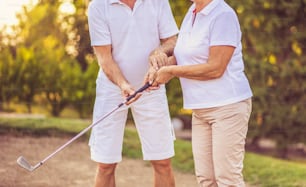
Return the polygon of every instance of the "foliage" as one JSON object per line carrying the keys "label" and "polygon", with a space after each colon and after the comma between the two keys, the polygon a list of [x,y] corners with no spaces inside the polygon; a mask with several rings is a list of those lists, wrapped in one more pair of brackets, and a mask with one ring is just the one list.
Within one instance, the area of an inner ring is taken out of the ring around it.
{"label": "foliage", "polygon": [[[302,142],[306,142],[304,134],[305,132],[306,118],[303,114],[306,109],[306,98],[305,94],[306,88],[305,78],[306,66],[305,42],[306,44],[305,23],[306,4],[305,0],[290,2],[286,0],[281,0],[268,2],[263,0],[255,1],[246,1],[242,2],[233,0],[227,0],[237,13],[240,22],[243,35],[243,50],[247,75],[249,79],[254,95],[253,100],[253,111],[250,121],[249,138],[253,138],[253,143],[257,144],[259,139],[263,137],[275,140],[281,157],[286,157],[288,147],[293,143]],[[178,115],[182,112],[176,107],[181,107],[181,95],[177,94],[177,89],[179,92],[179,84],[175,81],[171,81],[168,86],[168,95],[172,116]],[[182,18],[191,2],[184,1],[170,1],[179,26]]]}
{"label": "foliage", "polygon": [[175,78],[176,79],[173,79],[166,85],[168,102],[170,113],[171,116],[174,117],[180,114],[180,112],[183,106],[182,93],[180,84],[179,79]]}
{"label": "foliage", "polygon": [[14,88],[14,84],[11,83],[17,82],[17,76],[15,72],[15,68],[13,60],[13,56],[8,48],[1,50],[0,55],[0,112],[2,108],[3,109],[5,102],[8,106],[10,101],[14,96],[12,93],[15,91]]}
{"label": "foliage", "polygon": [[95,94],[95,85],[96,87],[95,81],[96,77],[99,67],[97,62],[95,61],[94,61],[90,63],[89,62],[86,71],[75,76],[78,76],[77,89],[73,94],[74,98],[71,102],[74,107],[75,110],[77,110],[81,118],[85,118],[86,117],[91,116],[92,110],[94,104]]}
{"label": "foliage", "polygon": [[[45,99],[49,102],[52,116],[58,116],[65,107],[73,104],[77,106],[75,102],[79,102],[77,108],[82,118],[88,112],[88,108],[92,107],[94,91],[93,86],[96,74],[97,67],[91,67],[87,69],[82,69],[81,65],[88,61],[80,63],[75,60],[75,54],[71,50],[72,45],[77,43],[76,39],[81,37],[75,34],[79,28],[75,28],[75,23],[70,15],[64,15],[59,10],[61,2],[57,1],[40,1],[34,8],[30,9],[25,7],[23,11],[19,16],[19,25],[15,27],[16,35],[15,40],[11,40],[7,37],[16,54],[10,54],[11,51],[5,50],[0,59],[4,62],[1,68],[3,75],[9,74],[12,75],[0,80],[5,84],[1,88],[1,103],[9,102],[10,97],[15,95],[20,101],[25,103],[28,107],[28,112],[31,113],[31,107],[34,101],[34,96],[39,96],[41,101]],[[83,59],[88,55],[88,51],[82,51]],[[90,47],[87,41],[81,44]],[[14,82],[13,89],[7,86]],[[83,21],[88,18],[83,16]],[[4,42],[0,47],[5,46]],[[83,6],[79,2],[78,6]],[[76,56],[80,55],[80,51]],[[79,18],[81,13],[78,13]],[[83,24],[79,22],[76,24]],[[85,102],[87,106],[83,105]]]}
{"label": "foliage", "polygon": [[74,14],[67,16],[66,20],[72,23],[71,25],[72,31],[69,31],[74,33],[72,40],[74,41],[74,44],[76,52],[76,59],[80,65],[82,70],[82,71],[86,71],[87,68],[89,64],[88,65],[87,56],[89,55],[93,55],[93,51],[91,46],[90,43],[89,33],[88,29],[87,18],[86,13],[88,4],[83,0],[73,0],[73,4],[75,7],[76,11]]}
{"label": "foliage", "polygon": [[14,62],[16,78],[17,78],[14,85],[14,86],[19,89],[15,93],[21,101],[25,102],[26,105],[28,109],[28,112],[31,113],[31,107],[34,100],[34,96],[40,92],[36,89],[41,87],[42,85],[42,69],[43,67],[39,62],[35,55],[33,48],[30,48],[20,47],[16,49],[16,58]]}
{"label": "foliage", "polygon": [[181,0],[169,0],[169,2],[171,6],[173,14],[175,18],[176,22],[178,26],[179,28],[183,20],[184,16],[186,13],[189,7],[192,3],[191,1]]}
{"label": "foliage", "polygon": [[[35,101],[45,105],[47,99],[52,114],[56,116],[67,106],[74,106],[82,118],[91,114],[95,92],[95,80],[98,67],[94,59],[89,40],[86,10],[88,1],[78,0],[71,1],[76,11],[70,14],[63,14],[59,10],[64,0],[41,0],[31,9],[25,7],[19,15],[19,24],[13,27],[14,33],[13,37],[0,32],[0,109],[8,108],[11,101],[17,101],[25,103],[28,107],[28,111],[31,112],[31,106]],[[243,49],[246,71],[254,94],[253,101],[253,111],[250,121],[249,136],[255,145],[260,138],[265,137],[276,141],[281,156],[286,157],[287,148],[292,144],[298,142],[306,142],[305,134],[306,117],[304,113],[306,106],[306,85],[305,81],[306,69],[306,62],[305,47],[306,41],[305,22],[306,0],[290,1],[286,0],[268,1],[261,0],[255,1],[248,0],[243,2],[232,0],[227,0],[237,13],[240,22],[243,35]],[[182,115],[182,97],[180,85],[178,79],[172,79],[167,86],[167,91],[171,116]],[[180,27],[183,18],[191,3],[185,0],[169,0],[177,23]]]}
{"label": "foliage", "polygon": [[261,137],[266,137],[275,140],[281,156],[286,157],[287,148],[293,143],[302,142],[306,142],[304,128],[306,124],[306,118],[303,114],[306,108],[306,98],[305,94],[306,89],[305,76],[306,69],[305,65],[306,61],[305,46],[306,41],[305,24],[306,1],[299,1],[289,2],[285,0],[281,0],[268,2],[263,0],[255,1],[247,1],[242,3],[233,0],[229,3],[234,7],[238,14],[240,21],[243,34],[243,46],[246,65],[246,71],[250,81],[254,93],[253,104],[253,113],[250,122],[250,132],[249,136],[254,138],[254,144]]}

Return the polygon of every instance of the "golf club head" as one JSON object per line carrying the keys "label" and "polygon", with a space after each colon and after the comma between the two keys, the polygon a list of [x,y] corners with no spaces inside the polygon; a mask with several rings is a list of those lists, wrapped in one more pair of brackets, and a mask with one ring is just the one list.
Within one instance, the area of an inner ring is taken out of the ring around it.
{"label": "golf club head", "polygon": [[22,156],[20,156],[17,160],[18,165],[27,170],[31,172],[35,170],[36,168],[30,165],[30,163]]}

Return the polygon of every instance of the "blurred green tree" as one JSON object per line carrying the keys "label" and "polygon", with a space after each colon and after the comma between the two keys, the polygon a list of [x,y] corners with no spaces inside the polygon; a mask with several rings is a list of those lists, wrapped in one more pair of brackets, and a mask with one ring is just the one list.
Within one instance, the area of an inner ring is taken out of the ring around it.
{"label": "blurred green tree", "polygon": [[42,85],[43,74],[42,73],[42,65],[37,59],[33,49],[32,48],[18,47],[17,50],[16,57],[14,65],[15,66],[14,70],[16,75],[17,80],[15,81],[13,85],[16,89],[16,92],[10,94],[18,96],[19,100],[23,102],[24,102],[27,107],[28,112],[31,113],[32,111],[32,105],[34,100],[34,96],[39,93],[39,89]]}
{"label": "blurred green tree", "polygon": [[15,97],[17,97],[13,94],[14,92],[16,87],[14,83],[17,81],[16,67],[14,63],[14,58],[12,52],[9,48],[4,48],[0,50],[0,111],[4,110],[5,108],[9,110],[9,104],[11,100]]}
{"label": "blurred green tree", "polygon": [[305,48],[306,40],[305,24],[306,6],[306,0],[292,1],[283,0],[271,1],[258,0],[256,1],[245,1],[242,3],[238,1],[229,0],[229,3],[234,7],[238,14],[242,28],[243,36],[243,43],[244,55],[246,63],[246,70],[249,77],[254,92],[253,105],[253,113],[250,122],[250,126],[249,137],[253,138],[255,145],[262,136],[276,141],[279,155],[286,158],[289,146],[293,143],[302,142],[306,142],[305,135],[306,116],[304,115],[306,107],[306,98],[305,94],[306,89],[305,76],[306,66],[305,68],[306,58]]}

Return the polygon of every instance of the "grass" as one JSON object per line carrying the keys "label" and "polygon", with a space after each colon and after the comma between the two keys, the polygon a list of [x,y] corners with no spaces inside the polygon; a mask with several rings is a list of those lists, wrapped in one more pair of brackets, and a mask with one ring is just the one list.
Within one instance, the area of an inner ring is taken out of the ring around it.
{"label": "grass", "polygon": [[[263,187],[306,187],[306,165],[302,163],[291,162],[251,153],[246,153],[244,165],[244,175],[247,182],[252,185]],[[87,121],[75,119],[51,118],[39,119],[24,119],[0,118],[0,134],[26,135],[37,136],[73,136],[82,130],[90,124],[90,121]],[[192,173],[194,169],[193,160],[191,149],[191,144],[189,141],[177,140],[175,142],[175,148],[176,154],[172,161],[174,168],[181,171]],[[134,128],[126,128],[124,141],[123,154],[124,156],[137,159],[142,158],[139,139],[137,134]],[[89,133],[87,133],[85,137],[87,141]]]}
{"label": "grass", "polygon": [[283,160],[277,159],[271,157],[263,156],[251,153],[247,153],[245,160],[244,174],[246,179],[249,183],[257,186],[266,187],[306,187],[306,165],[302,163],[291,162]]}
{"label": "grass", "polygon": [[54,136],[69,135],[73,135],[82,130],[87,126],[90,125],[88,121],[76,119],[53,118],[39,119],[32,119],[24,118],[20,119],[12,118],[0,118],[0,134],[6,133],[8,132],[15,135],[20,135],[43,136]]}

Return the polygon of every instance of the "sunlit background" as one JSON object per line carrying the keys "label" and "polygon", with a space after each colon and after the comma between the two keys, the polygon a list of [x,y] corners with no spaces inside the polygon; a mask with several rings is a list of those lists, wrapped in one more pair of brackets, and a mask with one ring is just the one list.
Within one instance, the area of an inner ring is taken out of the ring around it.
{"label": "sunlit background", "polygon": [[[65,182],[75,183],[74,179],[78,174],[65,171],[78,172],[74,169],[70,170],[58,164],[49,164],[58,168],[48,168],[48,175],[24,175],[17,170],[16,163],[12,162],[12,158],[20,154],[31,154],[36,157],[38,152],[43,156],[50,154],[49,149],[53,144],[49,143],[49,136],[65,135],[70,136],[88,126],[92,118],[92,112],[95,96],[96,78],[99,67],[90,44],[87,11],[89,0],[0,0],[0,159],[0,186],[45,186],[54,180],[64,182],[54,186],[76,187],[76,185],[66,185]],[[264,187],[278,186],[287,187],[306,187],[306,114],[306,9],[306,0],[297,1],[279,0],[275,1],[259,0],[226,0],[237,12],[243,36],[243,47],[245,66],[245,70],[254,93],[252,114],[250,120],[246,147],[247,151],[244,167],[244,176],[248,184]],[[167,84],[167,93],[171,117],[180,123],[176,129],[182,130],[180,137],[177,133],[177,138],[190,139],[191,117],[190,111],[182,110],[182,98],[179,80],[174,79]],[[176,155],[173,162],[179,170],[194,172],[192,155],[190,142],[182,142],[177,140]],[[176,21],[179,27],[190,5],[191,0],[169,0]],[[139,144],[135,145],[136,131],[128,136],[125,152],[133,157],[141,153]],[[43,147],[34,150],[28,146],[36,145],[34,137],[39,137],[39,142]],[[48,143],[42,143],[40,139],[44,135]],[[24,140],[24,135],[31,137],[28,142]],[[63,176],[63,181],[57,180],[59,176]],[[12,136],[21,137],[16,141]],[[87,173],[82,166],[82,174]],[[60,158],[67,161],[71,156],[67,155],[67,159]],[[77,177],[78,185],[82,179]],[[78,158],[87,158],[78,154]],[[20,13],[20,20],[15,16]],[[85,181],[92,178],[81,175],[86,177]],[[83,164],[78,163],[77,168]],[[27,13],[22,7],[26,7]],[[133,50],[138,50],[133,46]]]}
{"label": "sunlit background", "polygon": [[16,16],[17,13],[22,11],[22,7],[25,6],[31,6],[36,4],[37,0],[1,0],[0,3],[0,27],[2,27],[5,25],[13,25],[18,23]]}
{"label": "sunlit background", "polygon": [[[34,7],[38,0],[0,0],[0,29],[6,26],[10,27],[10,26],[18,24],[18,21],[16,17],[16,14],[21,13],[24,6],[26,6],[28,8]],[[66,13],[73,13],[75,12],[75,8],[71,2],[69,1],[71,0],[64,0],[62,6],[60,7],[60,11]],[[9,32],[10,32],[10,28],[7,28],[6,31]]]}

